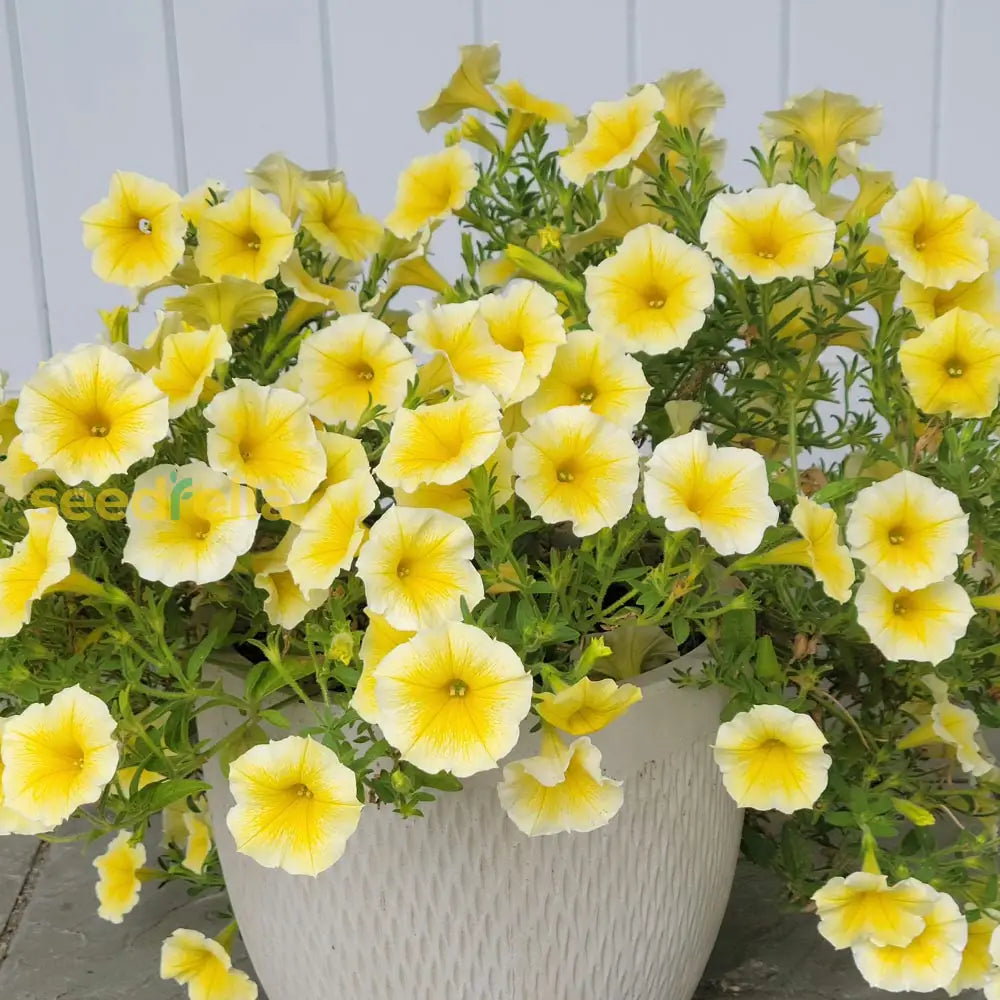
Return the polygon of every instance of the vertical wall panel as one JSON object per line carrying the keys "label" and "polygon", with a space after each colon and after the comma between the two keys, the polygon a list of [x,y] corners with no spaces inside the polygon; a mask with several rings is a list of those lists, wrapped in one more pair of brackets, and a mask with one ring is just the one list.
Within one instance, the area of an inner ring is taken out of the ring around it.
{"label": "vertical wall panel", "polygon": [[188,175],[192,187],[209,177],[223,179],[231,188],[245,186],[245,172],[266,154],[277,149],[308,168],[328,167],[327,119],[320,28],[320,0],[211,0],[173,0],[176,29],[177,53]]}
{"label": "vertical wall panel", "polygon": [[722,177],[738,188],[760,180],[756,169],[742,160],[749,157],[751,145],[760,146],[758,127],[763,112],[781,106],[783,100],[782,5],[780,0],[759,0],[752,4],[736,4],[723,0],[704,0],[695,8],[686,0],[638,0],[636,31],[639,79],[653,81],[669,71],[702,68],[725,90],[727,105],[718,115],[715,132],[727,141],[727,153]]}
{"label": "vertical wall panel", "polygon": [[116,168],[133,170],[176,184],[162,13],[159,3],[126,0],[89,0],[85,3],[55,3],[42,0],[17,0],[26,99],[34,160],[42,254],[53,346],[56,351],[93,338],[102,329],[95,310],[129,301],[129,291],[104,284],[91,273],[88,252],[82,247],[79,215],[107,193],[109,176]]}

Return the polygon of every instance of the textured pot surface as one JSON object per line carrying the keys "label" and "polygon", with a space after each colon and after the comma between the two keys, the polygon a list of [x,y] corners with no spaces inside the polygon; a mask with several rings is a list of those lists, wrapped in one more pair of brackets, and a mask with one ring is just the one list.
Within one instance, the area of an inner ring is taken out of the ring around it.
{"label": "textured pot surface", "polygon": [[[463,792],[445,795],[427,806],[425,819],[404,820],[387,810],[367,807],[341,861],[314,880],[264,868],[237,852],[224,820],[233,799],[219,773],[208,775],[214,786],[209,796],[218,848],[235,914],[268,1000],[323,1000],[347,995],[362,1000],[690,1000],[719,929],[732,883],[742,817],[724,790],[710,751],[723,698],[722,692],[676,688],[665,675],[676,663],[641,677],[645,698],[593,739],[603,752],[605,772],[625,781],[625,806],[607,827],[590,834],[529,838],[520,833],[501,810],[496,793],[498,770],[467,779]],[[219,711],[202,720],[202,736],[219,737],[234,720]],[[539,739],[526,727],[510,760],[536,753]],[[697,649],[684,660],[702,659]]]}

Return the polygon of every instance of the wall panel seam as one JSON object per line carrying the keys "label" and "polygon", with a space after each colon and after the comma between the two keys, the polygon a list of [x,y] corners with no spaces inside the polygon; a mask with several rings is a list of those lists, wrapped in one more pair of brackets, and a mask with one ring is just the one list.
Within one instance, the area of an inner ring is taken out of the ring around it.
{"label": "wall panel seam", "polygon": [[336,119],[334,87],[333,52],[331,31],[332,23],[330,8],[330,0],[317,0],[318,8],[321,66],[324,85],[323,89],[327,153],[330,167],[336,167],[338,148],[336,133]]}
{"label": "wall panel seam", "polygon": [[180,73],[176,23],[173,0],[162,0],[165,53],[167,71],[168,95],[171,117],[177,184],[182,192],[188,191],[190,186],[189,182]]}
{"label": "wall panel seam", "polygon": [[944,0],[935,0],[932,84],[932,101],[930,123],[930,178],[937,178],[939,172],[940,160],[941,133],[943,117],[943,86],[945,30]]}
{"label": "wall panel seam", "polygon": [[791,0],[781,0],[778,22],[779,43],[778,76],[778,85],[779,97],[782,104],[790,97],[791,63],[791,21],[792,15]]}

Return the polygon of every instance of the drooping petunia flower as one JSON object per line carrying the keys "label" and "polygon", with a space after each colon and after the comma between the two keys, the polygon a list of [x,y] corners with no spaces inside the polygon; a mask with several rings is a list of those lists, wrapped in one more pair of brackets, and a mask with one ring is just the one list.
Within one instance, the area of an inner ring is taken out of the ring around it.
{"label": "drooping petunia flower", "polygon": [[228,335],[241,328],[273,315],[277,309],[277,296],[275,292],[253,281],[226,276],[217,282],[202,282],[187,289],[184,295],[165,300],[164,307],[171,314],[176,314],[187,324],[198,329],[209,329],[218,324]]}
{"label": "drooping petunia flower", "polygon": [[345,286],[358,275],[358,265],[341,258],[330,272],[324,274],[325,281],[313,276],[306,269],[297,250],[293,250],[289,257],[279,266],[279,274],[283,283],[294,292],[296,297],[283,319],[282,329],[289,331],[296,330],[305,322],[332,310],[344,316],[362,312],[358,292]]}
{"label": "drooping petunia flower", "polygon": [[160,362],[148,372],[155,385],[168,398],[170,418],[175,418],[198,403],[207,379],[212,375],[217,364],[230,359],[232,352],[225,330],[218,324],[206,330],[182,330],[165,337],[162,343]]}
{"label": "drooping petunia flower", "polygon": [[197,874],[201,874],[212,847],[212,838],[211,827],[205,814],[186,809],[183,815],[183,820],[187,835],[185,853],[181,864],[189,870]]}
{"label": "drooping petunia flower", "polygon": [[775,810],[788,814],[800,809],[811,808],[826,788],[831,759],[822,749],[827,742],[822,732],[810,716],[792,711],[782,705],[759,705],[720,725],[714,748],[715,759],[721,771],[726,789],[740,807],[762,810]]}
{"label": "drooping petunia flower", "polygon": [[211,205],[223,200],[228,193],[228,188],[224,181],[217,179],[206,179],[203,183],[192,189],[180,199],[180,209],[185,221],[197,227],[203,214]]}
{"label": "drooping petunia flower", "polygon": [[819,919],[819,933],[838,950],[866,942],[881,946],[906,947],[925,929],[925,918],[935,904],[936,892],[932,887],[916,879],[908,878],[890,886],[885,875],[858,870],[846,877],[833,877],[812,896]]}
{"label": "drooping petunia flower", "polygon": [[622,782],[605,776],[601,768],[601,753],[585,735],[566,746],[552,730],[544,729],[540,755],[508,763],[503,769],[503,779],[497,787],[500,803],[513,823],[527,836],[544,836],[567,832],[589,832],[604,826],[619,812],[624,800]]}
{"label": "drooping petunia flower", "polygon": [[96,894],[99,902],[98,915],[103,919],[116,924],[122,923],[125,915],[132,911],[138,903],[141,886],[137,873],[146,863],[146,850],[142,843],[132,845],[129,831],[123,830],[113,839],[104,853],[94,860],[93,864],[100,876],[96,885]]}
{"label": "drooping petunia flower", "polygon": [[953,574],[958,566],[958,557],[968,544],[968,516],[963,512],[956,496],[923,476],[905,470],[860,491],[853,504],[846,527],[846,539],[854,555],[868,567],[871,574],[891,590],[906,588],[918,590]]}
{"label": "drooping petunia flower", "polygon": [[460,47],[460,64],[445,86],[431,103],[418,112],[419,123],[428,132],[440,123],[456,121],[466,110],[473,109],[492,113],[500,109],[488,86],[496,81],[500,69],[500,50],[497,42],[486,45],[465,45]]}
{"label": "drooping petunia flower", "polygon": [[259,192],[276,196],[282,212],[293,220],[298,213],[301,191],[307,182],[343,179],[343,173],[334,168],[308,170],[288,158],[281,152],[268,153],[254,168],[246,170],[250,184]]}
{"label": "drooping petunia flower", "polygon": [[400,239],[410,239],[425,226],[447,216],[465,205],[469,193],[477,181],[475,161],[467,151],[459,146],[451,146],[439,152],[415,158],[400,175],[397,186],[395,207],[386,220],[386,227]]}
{"label": "drooping petunia flower", "polygon": [[473,565],[474,539],[472,531],[465,522],[442,511],[392,506],[375,523],[357,558],[356,573],[363,583],[370,608],[398,629],[423,629],[462,617],[462,601],[472,610],[484,599],[484,589],[481,577]]}
{"label": "drooping petunia flower", "polygon": [[535,708],[539,716],[551,725],[567,733],[577,736],[592,733],[603,728],[624,714],[632,705],[641,700],[642,692],[640,688],[628,683],[619,685],[614,679],[608,677],[597,682],[585,677],[571,685],[566,685],[553,692],[543,692],[537,695]]}
{"label": "drooping petunia flower", "polygon": [[765,529],[777,522],[779,510],[770,499],[765,462],[759,454],[747,448],[721,447],[710,444],[704,430],[693,430],[686,434],[664,440],[655,448],[644,475],[644,497],[649,514],[663,518],[670,531],[698,530],[713,549],[721,555],[753,552],[760,543]]}
{"label": "drooping petunia flower", "polygon": [[509,106],[509,113],[505,149],[509,153],[532,125],[538,120],[567,125],[575,121],[575,116],[568,106],[542,98],[527,90],[519,79],[496,85],[496,89],[505,103]]}
{"label": "drooping petunia flower", "polygon": [[855,578],[855,570],[849,549],[840,542],[836,512],[804,496],[800,496],[791,514],[791,522],[802,537],[805,544],[805,555],[814,574],[828,596],[842,603],[850,599],[851,591]]}
{"label": "drooping petunia flower", "polygon": [[124,472],[138,460],[149,457],[168,431],[168,400],[148,376],[136,373],[129,362],[106,346],[94,344],[80,347],[42,364],[21,389],[15,419],[23,434],[24,451],[39,467],[49,469],[70,486],[86,481],[96,486],[104,483],[110,476]]}
{"label": "drooping petunia flower", "polygon": [[295,234],[289,219],[281,209],[255,188],[244,188],[226,201],[207,209],[203,214],[197,231],[198,243],[194,253],[194,262],[200,272],[212,281],[220,281],[225,275],[261,283],[276,276],[280,264],[293,252]]}
{"label": "drooping petunia flower", "polygon": [[363,442],[359,439],[333,432],[319,431],[317,435],[326,456],[326,474],[311,497],[302,503],[282,507],[280,511],[281,517],[293,524],[300,524],[306,513],[321,499],[328,487],[351,480],[359,476],[363,478],[370,475],[369,461]]}
{"label": "drooping petunia flower", "polygon": [[483,464],[496,450],[502,439],[499,407],[495,398],[487,389],[480,387],[467,396],[399,412],[390,432],[389,440],[374,473],[389,486],[412,491],[427,482],[447,486],[467,476],[470,470]]}
{"label": "drooping petunia flower", "polygon": [[55,507],[28,508],[23,513],[28,525],[27,535],[15,544],[10,555],[0,560],[0,637],[9,637],[17,634],[30,617],[33,603],[43,595],[47,589],[65,579],[71,571],[70,557],[76,552],[76,544],[66,524],[60,517]]}
{"label": "drooping petunia flower", "polygon": [[395,629],[384,617],[366,607],[365,612],[369,622],[361,642],[359,653],[362,664],[362,671],[349,705],[368,723],[374,725],[378,724],[378,712],[375,694],[375,668],[388,653],[416,635],[416,631]]}
{"label": "drooping petunia flower", "polygon": [[178,928],[164,942],[161,950],[160,979],[172,979],[188,988],[188,1000],[257,1000],[258,988],[243,972],[232,968],[231,958],[225,948],[218,942],[197,931]]}
{"label": "drooping petunia flower", "polygon": [[991,953],[991,943],[999,923],[992,917],[981,915],[975,920],[969,922],[967,943],[963,951],[961,964],[954,978],[945,988],[951,997],[967,990],[984,990],[992,977],[996,976],[996,963]]}
{"label": "drooping petunia flower", "polygon": [[663,96],[653,84],[647,84],[634,94],[616,101],[598,102],[592,105],[587,117],[585,133],[571,148],[560,155],[559,164],[564,176],[574,184],[583,185],[594,173],[615,170],[625,167],[639,156],[650,142],[657,131],[656,114],[663,109]]}
{"label": "drooping petunia flower", "polygon": [[361,262],[375,252],[382,237],[383,227],[377,219],[362,213],[356,197],[349,192],[343,180],[309,181],[301,186],[299,201],[302,211],[301,226],[312,235],[326,253]]}
{"label": "drooping petunia flower", "polygon": [[655,83],[663,96],[662,112],[669,123],[679,128],[685,128],[696,135],[699,131],[711,129],[718,110],[725,106],[725,95],[719,86],[701,69],[671,72]]}
{"label": "drooping petunia flower", "polygon": [[114,738],[116,724],[103,700],[75,685],[56,693],[48,704],[37,703],[30,705],[18,716],[8,719],[3,729],[0,752],[3,762],[2,786],[5,805],[28,818],[53,827],[64,821],[80,806],[96,801],[115,774],[119,759],[119,750]]}
{"label": "drooping petunia flower", "polygon": [[[4,766],[1,751],[0,753],[0,836],[15,835],[36,835],[44,832],[48,832],[52,829],[52,825],[30,819],[10,807],[4,797],[2,778]],[[0,716],[0,746],[2,746],[2,736],[4,728],[13,717],[6,717]]]}
{"label": "drooping petunia flower", "polygon": [[36,486],[48,479],[54,478],[54,474],[49,470],[42,469],[25,453],[23,445],[23,434],[18,433],[11,440],[7,447],[6,457],[0,464],[0,487],[7,496],[15,500],[24,500]]}
{"label": "drooping petunia flower", "polygon": [[541,380],[536,391],[522,403],[522,414],[530,421],[541,414],[560,406],[585,405],[604,419],[630,430],[643,416],[651,388],[645,377],[641,363],[594,331],[582,329],[569,332],[564,344],[557,349],[550,371]]}
{"label": "drooping petunia flower", "polygon": [[948,290],[924,286],[906,277],[901,278],[900,293],[902,305],[911,310],[918,325],[924,328],[957,307],[980,316],[993,328],[1000,327],[1000,298],[995,277],[988,272],[971,282],[958,282]]}
{"label": "drooping petunia flower", "polygon": [[790,183],[731,194],[717,194],[709,205],[701,231],[701,239],[710,254],[719,259],[740,278],[749,278],[758,284],[768,283],[778,278],[812,278],[816,270],[829,263],[833,253],[836,227],[833,221],[819,214],[805,190]]}
{"label": "drooping petunia flower", "polygon": [[159,581],[171,587],[185,581],[202,584],[222,579],[232,570],[238,557],[249,550],[253,542],[259,518],[253,492],[198,460],[182,466],[157,465],[137,478],[126,512],[129,533],[122,559],[132,565],[143,579]]}
{"label": "drooping petunia flower", "polygon": [[586,296],[592,330],[618,344],[623,351],[662,354],[685,346],[692,335],[704,325],[706,311],[714,300],[713,264],[707,254],[654,224],[647,223],[629,232],[622,241],[616,253],[585,272]]}
{"label": "drooping petunia flower", "polygon": [[631,231],[646,223],[660,224],[663,220],[663,213],[650,202],[655,189],[647,177],[623,187],[610,183],[605,186],[598,221],[587,229],[563,235],[560,240],[568,253],[575,254],[598,241],[611,240],[619,242]]}
{"label": "drooping petunia flower", "polygon": [[299,529],[293,525],[275,548],[254,554],[251,565],[254,573],[254,586],[268,594],[263,606],[269,622],[290,630],[302,621],[306,614],[322,605],[329,594],[326,588],[304,588],[299,585],[292,573],[289,564],[290,549],[299,535]]}
{"label": "drooping petunia flower", "polygon": [[979,315],[961,308],[954,308],[943,316],[930,322],[918,336],[904,342],[899,349],[899,361],[910,392],[917,406],[927,414],[949,413],[954,417],[975,419],[989,417],[996,408],[1000,391],[1000,330]]}
{"label": "drooping petunia flower", "polygon": [[882,106],[865,106],[855,95],[818,89],[806,94],[791,98],[783,109],[765,113],[761,131],[765,137],[774,141],[791,140],[799,142],[824,164],[830,161],[848,144],[867,145],[871,138],[882,130]]}
{"label": "drooping petunia flower", "polygon": [[385,324],[365,312],[351,315],[342,316],[304,340],[298,355],[299,390],[308,402],[310,411],[325,423],[355,425],[372,406],[383,407],[382,416],[392,416],[406,398],[408,384],[416,377],[416,365],[405,345]]}
{"label": "drooping petunia flower", "polygon": [[972,282],[987,271],[989,246],[983,235],[978,205],[969,198],[949,193],[940,182],[917,178],[895,195],[883,208],[880,219],[880,228],[887,249],[907,277],[925,286],[949,290],[958,282]]}
{"label": "drooping petunia flower", "polygon": [[82,217],[84,246],[92,252],[92,266],[96,275],[104,281],[129,286],[139,286],[153,283],[168,275],[183,257],[186,222],[181,212],[180,196],[167,185],[132,172],[116,171],[111,179],[108,197],[87,210]]}
{"label": "drooping petunia flower", "polygon": [[248,379],[236,379],[233,387],[215,396],[205,409],[204,416],[212,424],[207,434],[208,461],[211,466],[230,475],[235,481],[259,489],[270,503],[278,507],[307,500],[322,480],[326,471],[326,457],[309,414],[306,400],[297,393],[275,386],[263,387]]}
{"label": "drooping petunia flower", "polygon": [[444,769],[462,778],[494,767],[517,743],[521,723],[530,709],[532,681],[514,650],[474,626],[455,622],[422,631],[385,655],[375,668],[375,696],[378,707],[378,722],[387,740],[410,762],[431,774]]}
{"label": "drooping petunia flower", "polygon": [[569,521],[575,535],[582,537],[614,525],[628,514],[639,479],[639,454],[629,432],[603,419],[584,405],[555,408],[537,417],[517,438],[512,451],[516,494],[526,501],[533,515],[549,523]]}
{"label": "drooping petunia flower", "polygon": [[234,838],[237,850],[268,868],[280,868],[289,873],[314,876],[332,866],[343,855],[348,840],[358,826],[363,804],[358,800],[356,778],[331,749],[310,738],[291,736],[255,746],[231,763],[229,777],[230,789],[236,804],[227,814],[226,823]]}

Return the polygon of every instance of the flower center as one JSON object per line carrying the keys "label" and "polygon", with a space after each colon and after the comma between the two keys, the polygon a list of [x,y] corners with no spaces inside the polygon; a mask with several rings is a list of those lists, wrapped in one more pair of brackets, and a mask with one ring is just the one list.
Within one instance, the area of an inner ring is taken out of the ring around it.
{"label": "flower center", "polygon": [[564,483],[568,483],[573,482],[575,478],[573,470],[568,467],[562,467],[557,470],[556,476],[559,482]]}
{"label": "flower center", "polygon": [[888,537],[890,544],[895,545],[899,545],[903,543],[906,537],[903,528],[897,525],[889,530]]}
{"label": "flower center", "polygon": [[596,389],[591,385],[587,385],[580,388],[579,393],[579,399],[581,403],[588,404],[594,400],[596,396]]}
{"label": "flower center", "polygon": [[945,369],[949,377],[954,378],[961,378],[964,374],[964,362],[959,357],[952,357],[945,363]]}
{"label": "flower center", "polygon": [[357,365],[355,370],[357,378],[361,381],[372,381],[374,377],[374,371],[371,366],[365,363],[361,363]]}
{"label": "flower center", "polygon": [[909,605],[905,598],[897,597],[893,602],[892,608],[894,615],[901,616],[905,615],[909,610]]}
{"label": "flower center", "polygon": [[468,684],[463,680],[456,678],[451,681],[448,686],[448,692],[450,697],[457,697],[461,698],[465,697],[468,691]]}
{"label": "flower center", "polygon": [[666,304],[666,297],[660,290],[654,290],[646,294],[647,298],[646,303],[648,308],[656,310],[664,308]]}
{"label": "flower center", "polygon": [[924,227],[920,226],[913,232],[913,245],[915,250],[919,251],[923,251],[926,247],[928,241],[929,235]]}
{"label": "flower center", "polygon": [[297,783],[290,788],[290,789],[296,798],[305,799],[313,799],[314,794],[308,786],[302,783]]}
{"label": "flower center", "polygon": [[397,565],[396,572],[398,577],[402,579],[408,577],[411,572],[411,566],[407,560],[401,560]]}
{"label": "flower center", "polygon": [[137,226],[138,230],[143,234],[148,235],[152,234],[153,230],[152,222],[147,218],[143,217],[138,219]]}
{"label": "flower center", "polygon": [[193,516],[189,522],[193,537],[197,540],[205,540],[210,534],[212,525],[209,521],[202,517],[198,516]]}
{"label": "flower center", "polygon": [[106,423],[96,423],[90,426],[90,434],[92,437],[103,438],[108,436],[110,429]]}
{"label": "flower center", "polygon": [[772,260],[776,258],[780,248],[772,237],[764,236],[755,241],[754,249],[755,255],[759,258],[766,260]]}
{"label": "flower center", "polygon": [[253,446],[249,443],[241,443],[239,447],[239,455],[244,462],[247,462],[251,460],[253,456]]}
{"label": "flower center", "polygon": [[255,252],[260,250],[261,246],[261,238],[256,232],[250,231],[247,236],[247,240],[246,244],[248,249]]}

